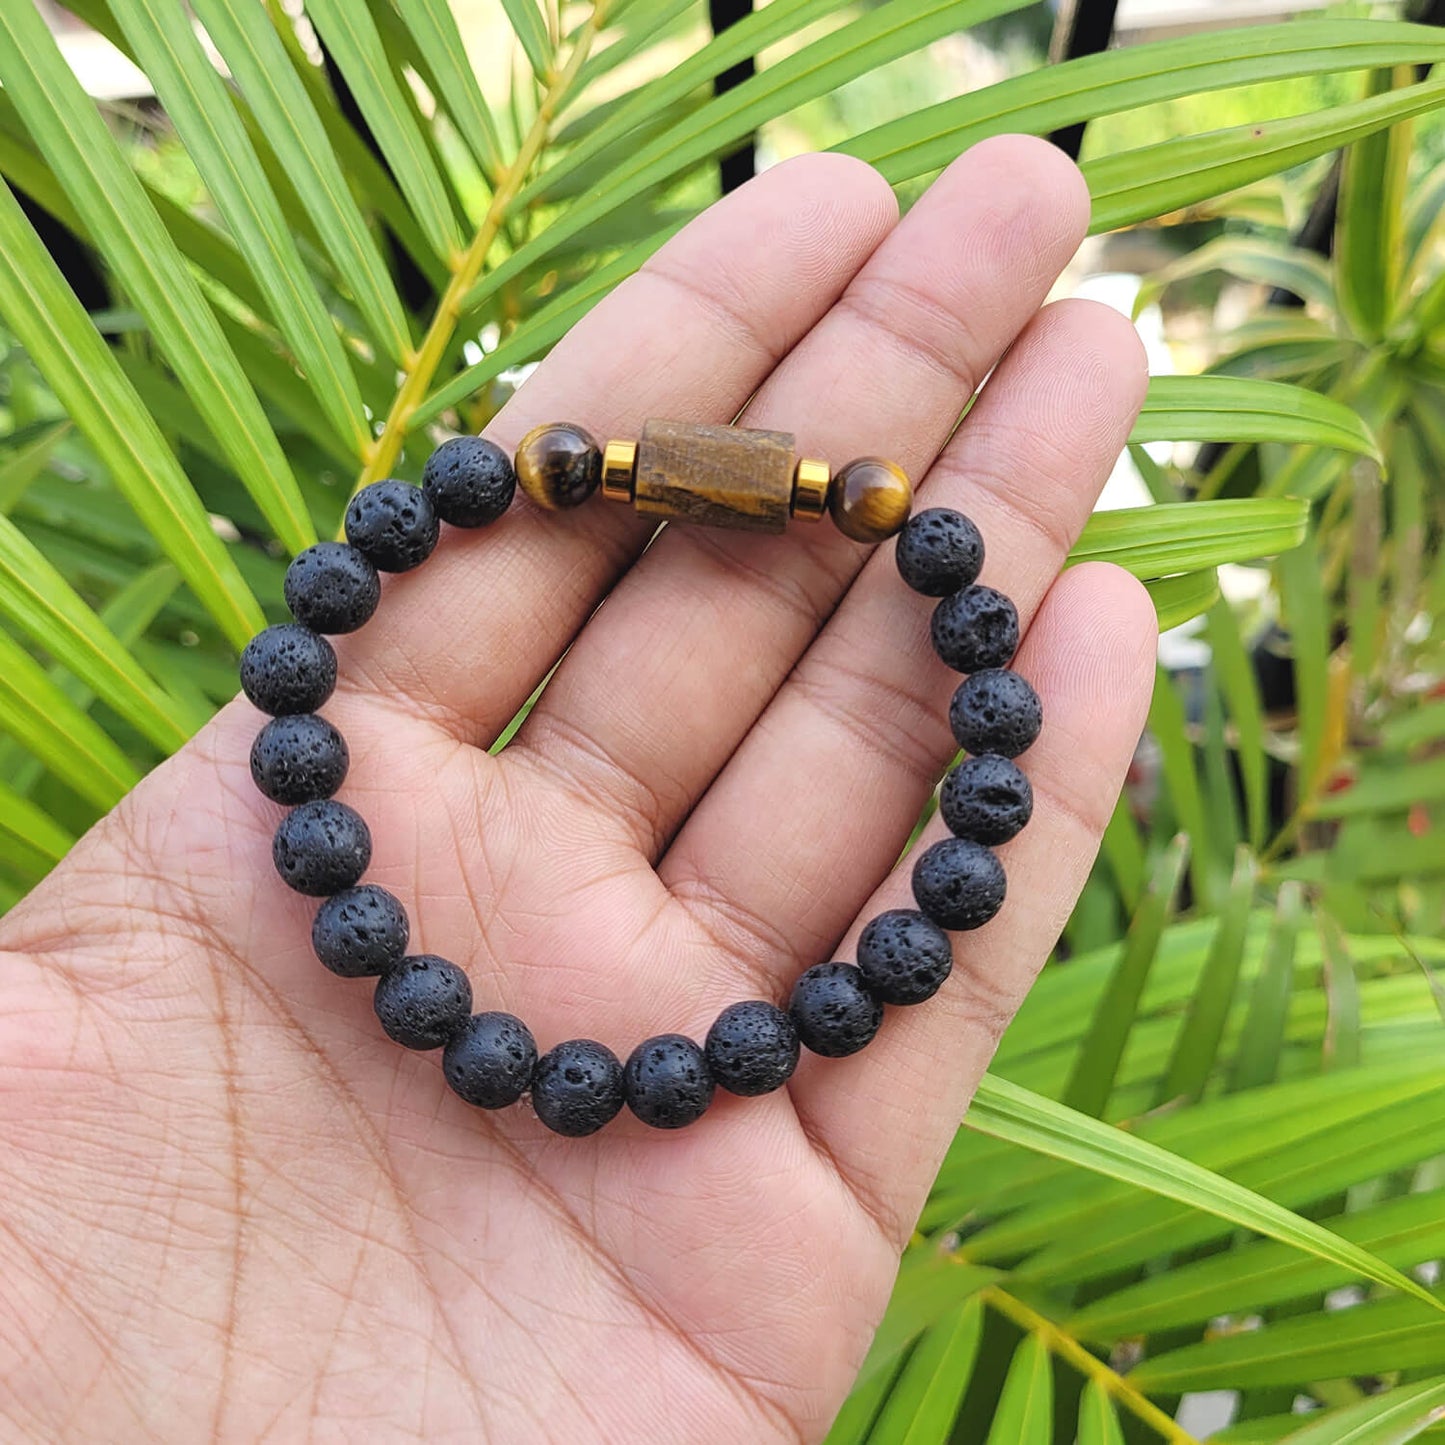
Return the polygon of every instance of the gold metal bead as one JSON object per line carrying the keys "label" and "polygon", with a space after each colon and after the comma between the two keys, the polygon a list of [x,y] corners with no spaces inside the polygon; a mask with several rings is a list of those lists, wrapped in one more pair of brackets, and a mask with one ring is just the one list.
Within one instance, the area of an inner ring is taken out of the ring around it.
{"label": "gold metal bead", "polygon": [[827,513],[831,472],[829,462],[811,458],[800,458],[796,465],[790,511],[795,520],[818,521]]}
{"label": "gold metal bead", "polygon": [[634,494],[637,445],[634,441],[612,440],[607,443],[603,453],[601,493],[608,500],[631,504]]}

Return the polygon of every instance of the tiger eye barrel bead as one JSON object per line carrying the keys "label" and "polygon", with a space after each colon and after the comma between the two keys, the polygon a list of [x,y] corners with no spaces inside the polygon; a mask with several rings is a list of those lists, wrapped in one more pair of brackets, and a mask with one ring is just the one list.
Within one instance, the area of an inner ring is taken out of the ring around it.
{"label": "tiger eye barrel bead", "polygon": [[409,922],[403,906],[396,897],[378,885],[366,884],[344,890],[327,899],[318,910],[311,931],[313,949],[322,965],[339,976],[353,978],[381,975],[399,963],[404,956],[409,940]]}
{"label": "tiger eye barrel bead", "polygon": [[330,799],[303,804],[292,810],[279,824],[273,839],[273,861],[280,876],[295,891],[309,896],[325,897],[355,886],[370,862],[372,845],[369,830],[360,815],[345,805]]}
{"label": "tiger eye barrel bead", "polygon": [[640,515],[757,532],[780,533],[786,528],[793,500],[795,471],[794,440],[790,434],[767,430],[653,420],[646,422],[636,449],[633,506]]}
{"label": "tiger eye barrel bead", "polygon": [[977,929],[994,917],[1002,906],[1006,891],[1006,879],[1003,868],[996,856],[985,846],[965,839],[947,838],[932,845],[919,856],[912,871],[912,888],[919,909],[940,928],[955,931]]}
{"label": "tiger eye barrel bead", "polygon": [[990,669],[972,674],[956,690],[949,706],[949,723],[955,739],[961,748],[973,755],[992,754],[1013,758],[1026,751],[1037,739],[1042,727],[1042,708],[1038,696],[1029,683],[1013,670]]}
{"label": "tiger eye barrel bead", "polygon": [[1005,666],[1013,656],[1019,643],[1019,626],[1016,608],[1010,598],[990,587],[974,585],[944,598],[935,607],[931,621],[931,637],[935,652],[946,665],[958,672],[969,673]]}
{"label": "tiger eye barrel bead", "polygon": [[257,708],[274,716],[314,713],[330,697],[337,679],[337,658],[330,642],[310,629],[294,622],[270,626],[250,639],[240,658],[240,682],[245,695]]}
{"label": "tiger eye barrel bead", "polygon": [[380,581],[375,566],[356,548],[348,543],[320,542],[299,553],[288,566],[283,585],[284,598],[296,621],[319,633],[342,634],[357,630],[373,615],[380,600]]}
{"label": "tiger eye barrel bead", "polygon": [[359,491],[348,506],[344,523],[347,540],[380,571],[396,573],[412,570],[428,559],[439,539],[439,521],[431,502],[421,489],[406,482],[386,480],[373,483]]}
{"label": "tiger eye barrel bead", "polygon": [[797,1031],[789,1015],[768,1001],[750,1000],[733,1004],[722,1011],[706,1035],[704,1050],[708,1068],[716,1084],[732,1094],[748,1097],[762,1095],[780,1088],[793,1075],[799,1059],[800,1047]]}
{"label": "tiger eye barrel bead", "polygon": [[250,752],[250,768],[255,785],[269,799],[289,806],[331,797],[341,785],[349,766],[349,752],[343,736],[329,721],[314,714],[297,714],[274,718],[258,733]]}
{"label": "tiger eye barrel bead", "polygon": [[1014,838],[1026,825],[1031,817],[1033,802],[1031,786],[1025,774],[1009,759],[997,754],[987,753],[967,758],[947,774],[940,789],[939,812],[953,835],[989,845],[1002,844]]}
{"label": "tiger eye barrel bead", "polygon": [[679,1034],[667,1034],[649,1038],[637,1046],[629,1057],[624,1070],[624,1088],[626,1101],[633,1114],[650,1127],[661,1129],[678,1129],[693,1123],[705,1113],[714,1096],[714,1082],[709,1072],[703,1050],[691,1039]]}
{"label": "tiger eye barrel bead", "polygon": [[516,451],[515,468],[518,484],[531,501],[549,511],[565,510],[582,505],[598,488],[601,481],[602,451],[595,439],[582,427],[568,423],[553,423],[535,427],[524,436]]}
{"label": "tiger eye barrel bead", "polygon": [[450,1088],[466,1102],[485,1109],[500,1109],[517,1102],[529,1086],[537,1060],[537,1050],[532,1034],[521,1020],[505,1012],[486,1012],[472,1016],[446,1043],[443,1055],[443,1071]]}
{"label": "tiger eye barrel bead", "polygon": [[619,1112],[624,1102],[624,1071],[621,1063],[609,1048],[595,1040],[581,1039],[559,1043],[539,1059],[531,1081],[531,1097],[534,1110],[544,1126],[565,1137],[583,1137],[597,1132]]}
{"label": "tiger eye barrel bead", "polygon": [[442,1047],[468,1023],[472,999],[470,983],[465,972],[453,962],[435,955],[421,954],[407,957],[378,979],[372,1004],[387,1036],[407,1048],[420,1051]]}
{"label": "tiger eye barrel bead", "polygon": [[948,934],[922,914],[912,910],[894,909],[875,916],[864,929],[857,947],[858,967],[872,993],[886,1004],[915,1005],[932,998],[948,977],[954,964]]}
{"label": "tiger eye barrel bead", "polygon": [[900,574],[910,588],[924,596],[944,597],[969,587],[976,581],[984,562],[984,543],[978,528],[968,517],[953,509],[936,507],[926,509],[912,516],[899,534],[894,557]]}
{"label": "tiger eye barrel bead", "polygon": [[510,459],[502,448],[481,436],[460,436],[447,440],[433,452],[423,471],[422,488],[440,519],[453,526],[469,529],[487,526],[506,513],[515,495],[517,477]]}
{"label": "tiger eye barrel bead", "polygon": [[852,964],[831,962],[811,967],[800,976],[793,990],[789,1011],[801,1041],[812,1053],[827,1057],[844,1057],[857,1052],[871,1042],[882,1022],[883,1005],[868,987],[860,970]]}
{"label": "tiger eye barrel bead", "polygon": [[829,511],[838,530],[855,541],[870,544],[879,543],[899,532],[908,520],[913,491],[906,474],[897,464],[882,458],[866,457],[848,463],[833,478],[829,491]]}

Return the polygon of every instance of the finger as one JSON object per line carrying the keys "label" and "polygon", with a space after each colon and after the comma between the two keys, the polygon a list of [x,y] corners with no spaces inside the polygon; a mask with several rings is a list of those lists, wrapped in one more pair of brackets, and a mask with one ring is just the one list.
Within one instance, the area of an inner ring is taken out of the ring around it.
{"label": "finger", "polygon": [[[1151,600],[1137,581],[1114,567],[1092,564],[1066,572],[1049,594],[1018,658],[1019,671],[1033,683],[1044,704],[1045,729],[1023,761],[1035,794],[1034,818],[1019,837],[997,850],[1008,874],[1008,897],[998,916],[980,931],[953,935],[955,971],[935,998],[917,1008],[888,1009],[882,1029],[866,1052],[840,1061],[807,1058],[790,1086],[800,1121],[862,1202],[900,1245],[910,1232],[947,1144],[1003,1029],[1012,1017],[1062,929],[1093,862],[1146,717],[1152,686],[1156,625]],[[908,859],[870,901],[862,922],[884,909],[912,906]],[[947,834],[936,819],[918,846]],[[839,954],[852,959],[857,928]]]}
{"label": "finger", "polygon": [[[652,414],[712,422],[729,422],[777,361],[829,306],[896,218],[896,202],[883,178],[862,162],[838,155],[811,155],[774,167],[703,213],[571,330],[484,433],[510,452],[534,424],[564,420],[580,423],[599,440],[631,434]],[[650,530],[628,511],[596,502],[574,512],[545,513],[521,497],[505,517],[479,535],[448,530],[428,566],[386,579],[386,597],[373,622],[338,647],[344,684],[431,718],[455,737],[488,744],[526,699],[614,579],[642,547]]]}
{"label": "finger", "polygon": [[[868,554],[825,522],[813,529],[795,524],[787,537],[763,537],[688,527],[669,528],[621,584],[578,640],[520,734],[521,754],[564,769],[630,827],[643,850],[655,855],[775,692]],[[1053,147],[1028,137],[1007,137],[977,146],[948,169],[870,258],[836,305],[789,354],[748,406],[743,424],[796,432],[801,453],[843,461],[869,452],[891,456],[920,476],[953,427],[970,393],[1036,309],[1084,234],[1089,202],[1077,170]]]}
{"label": "finger", "polygon": [[[947,726],[947,703],[959,680],[932,652],[928,625],[933,602],[903,585],[890,546],[879,549],[828,625],[689,820],[661,866],[664,881],[697,910],[718,916],[746,947],[749,920],[765,920],[774,946],[760,966],[788,976],[824,959],[860,905],[889,869],[955,745]],[[1044,309],[1005,359],[921,488],[920,506],[957,505],[975,519],[987,543],[984,577],[1013,598],[1024,629],[1060,568],[1126,439],[1147,383],[1140,344],[1126,318],[1096,303],[1069,300]],[[768,798],[771,825],[764,847],[757,835],[757,798]]]}

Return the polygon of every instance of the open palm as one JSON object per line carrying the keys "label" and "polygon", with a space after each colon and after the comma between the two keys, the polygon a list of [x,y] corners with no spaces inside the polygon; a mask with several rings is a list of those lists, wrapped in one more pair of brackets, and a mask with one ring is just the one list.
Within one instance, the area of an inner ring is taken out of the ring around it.
{"label": "open palm", "polygon": [[[1032,827],[1003,850],[1011,896],[993,924],[956,940],[956,973],[928,1006],[892,1011],[871,1048],[845,1061],[805,1058],[788,1089],[758,1100],[720,1096],[693,1129],[657,1134],[626,1114],[587,1140],[555,1138],[525,1108],[483,1114],[448,1093],[435,1055],[406,1053],[381,1035],[365,984],[332,977],[309,954],[310,905],[283,887],[269,861],[278,810],[255,793],[245,759],[261,717],[239,700],[131,795],[4,923],[0,1063],[0,1421],[24,1438],[409,1438],[750,1440],[821,1437],[843,1399],[888,1296],[899,1251],[972,1088],[1080,889],[1140,728],[1152,673],[1153,614],[1138,584],[1104,566],[1057,572],[1126,436],[1146,383],[1140,350],[1123,318],[1086,302],[1039,306],[1083,234],[1089,204],[1077,170],[1042,142],[1004,137],[962,157],[901,223],[882,178],[848,158],[812,156],[777,167],[694,222],[568,335],[489,430],[508,449],[537,421],[576,420],[600,436],[627,436],[659,416],[793,430],[805,455],[892,455],[921,483],[921,501],[968,510],[990,548],[984,576],[1016,598],[1027,633],[1017,664],[1043,697],[1046,729],[1026,762],[1038,798]],[[901,585],[888,545],[873,556],[825,526],[775,539],[671,527],[650,547],[639,519],[603,504],[545,517],[522,502],[485,532],[448,532],[425,569],[389,579],[377,618],[338,645],[342,681],[326,710],[348,738],[353,763],[341,796],[366,816],[377,844],[369,877],[401,897],[413,919],[412,948],[450,956],[469,970],[478,1007],[517,1012],[541,1046],[594,1036],[624,1055],[645,1035],[673,1029],[700,1038],[723,1005],[743,997],[782,999],[802,968],[849,952],[859,912],[907,904],[907,879],[889,871],[952,748],[944,716],[953,678],[928,650],[928,603]],[[494,757],[485,750],[563,653],[561,666],[514,742]],[[986,391],[954,435],[965,400],[998,362]]]}

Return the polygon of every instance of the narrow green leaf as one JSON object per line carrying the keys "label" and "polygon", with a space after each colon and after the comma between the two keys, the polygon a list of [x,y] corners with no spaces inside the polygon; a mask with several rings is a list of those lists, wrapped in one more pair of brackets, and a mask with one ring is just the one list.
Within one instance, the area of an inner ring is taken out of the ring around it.
{"label": "narrow green leaf", "polygon": [[1138,443],[1129,442],[1127,448],[1130,457],[1146,486],[1154,503],[1162,504],[1173,503],[1183,500],[1180,488],[1169,474],[1152,456],[1144,446]]}
{"label": "narrow green leaf", "polygon": [[1206,634],[1210,646],[1212,679],[1219,690],[1235,732],[1236,743],[1235,754],[1245,801],[1248,841],[1256,849],[1263,848],[1268,821],[1268,758],[1265,748],[1263,710],[1255,671],[1244,644],[1236,614],[1227,601],[1220,600],[1210,609]]}
{"label": "narrow green leaf", "polygon": [[972,1375],[982,1333],[983,1307],[978,1296],[967,1299],[953,1317],[945,1319],[927,1329],[910,1355],[869,1435],[870,1445],[931,1445],[947,1439]]}
{"label": "narrow green leaf", "polygon": [[137,771],[112,740],[95,722],[75,707],[33,658],[5,632],[0,630],[0,730],[10,735],[74,790],[103,809],[109,809],[139,778]]}
{"label": "narrow green leaf", "polygon": [[1304,300],[1328,309],[1334,305],[1334,286],[1329,266],[1316,253],[1256,235],[1223,235],[1187,253],[1143,279],[1134,304],[1135,318],[1177,281],[1217,271],[1251,283],[1284,288]]}
{"label": "narrow green leaf", "polygon": [[1121,792],[1102,839],[1101,854],[1107,861],[1113,873],[1120,898],[1126,910],[1131,914],[1137,906],[1144,884],[1145,852],[1139,828],[1134,819],[1127,793]]}
{"label": "narrow green leaf", "polygon": [[1167,671],[1160,667],[1156,672],[1156,681],[1149,714],[1149,730],[1160,745],[1163,775],[1179,826],[1189,840],[1191,853],[1191,874],[1197,901],[1208,907],[1214,896],[1213,851],[1205,815],[1193,748],[1190,741],[1182,702]]}
{"label": "narrow green leaf", "polygon": [[1090,517],[1068,559],[1069,566],[1084,561],[1108,561],[1147,581],[1287,552],[1300,543],[1307,525],[1309,505],[1295,498],[1245,499],[1159,504],[1097,512]]}
{"label": "narrow green leaf", "polygon": [[1046,1347],[1038,1335],[1026,1335],[1016,1350],[1008,1370],[986,1445],[1050,1445],[1053,1438],[1053,1387],[1052,1360]]}
{"label": "narrow green leaf", "polygon": [[1297,936],[1306,912],[1300,885],[1288,881],[1280,887],[1276,910],[1266,945],[1263,963],[1254,985],[1230,1076],[1230,1088],[1236,1091],[1257,1088],[1277,1078],[1294,977],[1294,953]]}
{"label": "narrow green leaf", "polygon": [[308,0],[307,11],[345,78],[432,250],[444,260],[462,250],[462,241],[445,184],[390,65],[379,33],[366,5],[341,0]]}
{"label": "narrow green leaf", "polygon": [[0,515],[8,515],[35,479],[45,471],[57,446],[71,431],[70,420],[61,420],[50,425],[37,436],[16,447],[0,458]]}
{"label": "narrow green leaf", "polygon": [[451,6],[444,0],[395,0],[397,11],[428,59],[442,102],[484,174],[493,180],[503,168],[503,156],[495,122],[478,84]]}
{"label": "narrow green leaf", "polygon": [[1097,1380],[1091,1380],[1086,1384],[1080,1403],[1077,1439],[1077,1445],[1125,1445],[1124,1435],[1112,1400]]}
{"label": "narrow green leaf", "polygon": [[[335,266],[375,338],[392,361],[403,361],[411,346],[408,318],[390,273],[360,211],[317,112],[262,6],[239,0],[196,0],[195,11],[241,88],[257,122],[290,177]],[[348,415],[331,417],[343,437],[351,434]],[[407,4],[432,10],[439,0],[406,0]]]}
{"label": "narrow green leaf", "polygon": [[[156,341],[276,534],[290,550],[301,550],[316,538],[291,470],[247,378],[224,339],[215,316],[90,98],[86,96],[37,10],[28,4],[0,6],[0,81],[124,289],[148,322]],[[80,309],[66,287],[71,311]]]}
{"label": "narrow green leaf", "polygon": [[502,0],[503,9],[538,81],[546,85],[552,72],[552,42],[536,0]]}
{"label": "narrow green leaf", "polygon": [[[1382,339],[1398,299],[1404,259],[1404,206],[1412,138],[1411,125],[1403,123],[1355,141],[1345,152],[1334,238],[1333,267],[1338,280],[1340,310],[1352,333],[1371,344]],[[1368,74],[1365,93],[1369,96],[1386,94],[1414,78],[1411,71],[1380,68]]]}
{"label": "narrow green leaf", "polygon": [[147,530],[175,563],[199,599],[232,642],[240,646],[265,624],[263,614],[160,432],[21,211],[8,187],[0,184],[0,313],[51,385],[63,407],[109,467],[117,485]]}
{"label": "narrow green leaf", "polygon": [[1198,1102],[1213,1071],[1238,983],[1258,873],[1253,857],[1246,848],[1239,849],[1229,893],[1219,913],[1218,924],[1156,1096],[1156,1106],[1179,1100]]}
{"label": "narrow green leaf", "polygon": [[1445,1380],[1434,1378],[1376,1394],[1342,1409],[1327,1412],[1285,1437],[1285,1445],[1403,1445],[1419,1436],[1431,1425],[1445,1419]]}
{"label": "narrow green leaf", "polygon": [[[1387,718],[1380,727],[1379,740],[1381,747],[1387,750],[1401,752],[1445,739],[1445,698],[1432,702],[1425,702]],[[1345,798],[1349,794],[1340,794],[1338,798]],[[1335,799],[1331,798],[1330,805],[1335,806]]]}
{"label": "narrow green leaf", "polygon": [[969,1128],[1079,1166],[1179,1202],[1346,1267],[1352,1273],[1402,1291],[1441,1310],[1445,1309],[1424,1287],[1373,1256],[1306,1219],[1178,1155],[989,1074],[984,1075],[965,1121]]}
{"label": "narrow green leaf", "polygon": [[1218,573],[1213,568],[1180,576],[1150,580],[1144,585],[1154,603],[1160,632],[1176,627],[1208,611],[1220,596]]}
{"label": "narrow green leaf", "polygon": [[1128,931],[1120,960],[1101,997],[1091,1025],[1081,1045],[1061,1100],[1065,1106],[1097,1118],[1104,1115],[1163,930],[1170,918],[1188,854],[1188,840],[1180,836],[1172,841],[1156,864]]}
{"label": "narrow green leaf", "polygon": [[1322,912],[1315,918],[1322,946],[1325,991],[1328,1003],[1328,1020],[1323,1046],[1323,1063],[1327,1069],[1350,1069],[1358,1067],[1361,1061],[1361,1035],[1362,1027],[1360,989],[1353,958],[1343,932],[1332,918]]}
{"label": "narrow green leaf", "polygon": [[1174,211],[1329,152],[1391,124],[1438,108],[1445,99],[1445,82],[1430,80],[1381,96],[1303,116],[1264,121],[1132,150],[1086,162],[1083,168],[1094,202],[1090,234],[1098,234]]}
{"label": "narrow green leaf", "polygon": [[1339,449],[1381,460],[1378,444],[1356,411],[1340,402],[1300,386],[1274,381],[1215,375],[1152,377],[1144,404],[1130,438],[1134,442],[1202,440],[1301,443]]}
{"label": "narrow green leaf", "polygon": [[19,840],[52,862],[59,861],[74,842],[74,836],[29,799],[16,792],[4,781],[0,779],[0,830]]}
{"label": "narrow green leaf", "polygon": [[58,662],[63,664],[165,753],[180,747],[190,735],[176,715],[176,706],[133,659],[124,646],[10,518],[0,515],[0,611]]}
{"label": "narrow green leaf", "polygon": [[1283,620],[1292,642],[1298,718],[1300,796],[1310,799],[1333,764],[1334,745],[1330,742],[1331,698],[1329,659],[1329,610],[1325,594],[1317,539],[1311,534],[1294,550],[1283,553],[1278,563]]}

